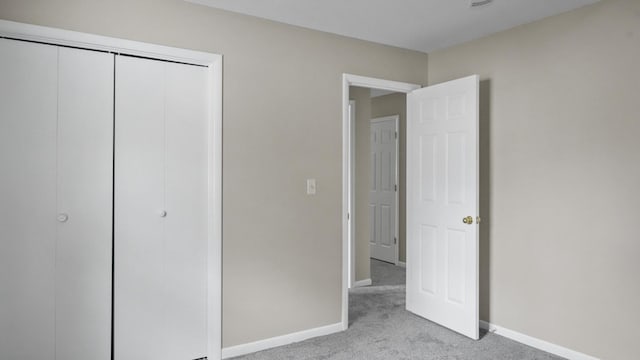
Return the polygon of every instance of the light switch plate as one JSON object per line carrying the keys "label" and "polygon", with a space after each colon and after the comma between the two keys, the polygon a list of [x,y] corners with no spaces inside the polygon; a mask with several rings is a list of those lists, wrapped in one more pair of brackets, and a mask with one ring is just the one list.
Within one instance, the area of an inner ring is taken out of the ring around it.
{"label": "light switch plate", "polygon": [[316,179],[307,179],[307,195],[315,195],[316,193]]}

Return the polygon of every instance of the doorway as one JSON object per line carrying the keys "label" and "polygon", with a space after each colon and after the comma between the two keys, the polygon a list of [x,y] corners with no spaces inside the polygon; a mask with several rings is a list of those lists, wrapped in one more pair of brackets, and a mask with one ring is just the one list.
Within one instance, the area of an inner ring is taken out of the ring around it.
{"label": "doorway", "polygon": [[[368,177],[354,179],[354,161],[349,161],[353,148],[352,139],[354,134],[348,102],[355,97],[350,93],[359,88],[371,88],[406,93],[406,175],[407,203],[399,208],[406,209],[407,268],[406,287],[401,298],[404,303],[406,293],[406,310],[422,317],[436,322],[473,339],[478,339],[478,220],[472,216],[478,213],[478,110],[479,77],[474,75],[428,87],[345,74],[343,80],[343,292],[342,324],[345,331],[349,324],[349,290],[359,285],[369,285],[358,283],[357,259],[364,253],[357,236],[351,236],[350,230],[358,226],[359,213],[372,214],[371,205],[359,210],[358,201],[349,201],[365,181],[367,192],[372,188],[367,182]],[[370,284],[372,279],[363,279]],[[379,219],[376,215],[368,218]]]}
{"label": "doorway", "polygon": [[404,145],[406,114],[406,94],[361,87],[350,87],[351,128],[350,185],[350,233],[354,253],[353,280],[352,287],[375,285],[397,285],[404,284],[404,268],[395,268],[405,263],[404,223],[405,207],[404,191],[405,157]]}
{"label": "doorway", "polygon": [[[379,265],[372,270],[385,273],[389,266],[404,265],[404,257],[400,258],[400,253],[404,250],[398,242],[400,223],[399,211],[395,211],[394,237],[396,242],[393,248],[395,259],[392,264],[375,260],[370,260],[370,240],[368,235],[366,242],[361,242],[364,246],[358,246],[355,240],[355,231],[358,219],[363,215],[372,216],[368,209],[368,202],[359,212],[357,207],[356,194],[358,188],[355,184],[364,181],[357,175],[364,172],[368,178],[370,173],[368,164],[360,164],[365,170],[357,171],[358,163],[354,156],[357,151],[356,146],[358,134],[365,135],[366,145],[370,145],[370,123],[376,116],[365,112],[359,124],[366,124],[365,127],[357,128],[356,117],[358,110],[358,98],[370,100],[373,93],[374,98],[380,95],[385,96],[396,92],[404,98],[405,94],[421,87],[419,85],[344,74],[343,79],[343,179],[343,237],[343,309],[342,319],[344,329],[348,328],[348,289],[354,287],[372,285],[370,261],[375,261],[374,265]],[[399,196],[399,192],[403,190],[399,179],[400,175],[396,173],[393,185],[395,196]],[[358,262],[366,264],[360,269],[356,268],[358,255],[366,260]],[[361,187],[364,193],[361,198],[369,198],[369,187]],[[362,279],[358,279],[358,273],[363,271],[369,275]],[[360,92],[362,96],[352,96],[350,88]],[[404,151],[399,138],[397,155]],[[400,115],[391,113],[379,114],[378,119],[384,115]],[[399,209],[403,207],[398,200],[396,207]],[[375,89],[372,94],[371,89]]]}

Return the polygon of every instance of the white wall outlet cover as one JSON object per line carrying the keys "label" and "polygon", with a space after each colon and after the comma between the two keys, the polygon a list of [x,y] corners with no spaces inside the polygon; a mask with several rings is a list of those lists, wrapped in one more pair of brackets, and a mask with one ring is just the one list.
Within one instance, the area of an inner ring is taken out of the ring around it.
{"label": "white wall outlet cover", "polygon": [[312,195],[316,194],[316,180],[314,179],[307,179],[307,193],[308,195]]}

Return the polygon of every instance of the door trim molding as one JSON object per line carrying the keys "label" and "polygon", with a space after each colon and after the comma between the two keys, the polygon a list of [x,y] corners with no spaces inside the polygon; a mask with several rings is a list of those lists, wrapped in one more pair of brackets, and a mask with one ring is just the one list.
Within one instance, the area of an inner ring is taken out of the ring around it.
{"label": "door trim molding", "polygon": [[206,66],[210,66],[222,60],[222,55],[166,46],[85,33],[5,20],[0,20],[0,36],[4,37],[73,47],[139,56],[171,61],[181,62]]}
{"label": "door trim molding", "polygon": [[342,77],[342,139],[343,143],[342,150],[342,309],[341,322],[343,331],[348,328],[348,290],[351,283],[350,274],[355,275],[355,261],[351,261],[350,257],[351,253],[349,250],[351,245],[349,239],[349,226],[347,217],[350,212],[348,199],[350,191],[349,176],[349,160],[351,141],[349,134],[349,86],[356,86],[388,90],[396,92],[407,93],[422,87],[416,84],[393,81],[376,78],[344,73]]}
{"label": "door trim molding", "polygon": [[[355,264],[355,233],[356,225],[355,192],[356,175],[355,172],[355,129],[357,105],[355,100],[349,100],[349,136],[348,158],[347,173],[349,184],[347,191],[347,197],[349,202],[347,206],[347,210],[350,214],[347,216],[348,224],[348,234],[349,238],[347,240],[349,244],[348,254],[351,264]],[[355,287],[355,266],[348,266],[348,288]]]}
{"label": "door trim molding", "polygon": [[396,203],[394,214],[395,221],[394,234],[395,239],[394,248],[394,264],[399,267],[399,256],[400,241],[399,232],[399,210],[400,202],[399,204],[400,181],[399,177],[400,169],[399,137],[399,123],[400,115],[390,115],[381,117],[372,118],[369,123],[380,122],[389,120],[393,120],[395,125],[395,167],[394,171],[395,191],[395,205]]}
{"label": "door trim molding", "polygon": [[209,131],[208,142],[209,155],[208,182],[208,246],[210,250],[208,256],[208,356],[210,360],[219,360],[221,356],[221,309],[222,261],[221,257],[222,231],[222,72],[223,60],[222,55],[121,39],[22,23],[0,20],[0,37],[94,50],[152,58],[204,66],[208,68],[208,96],[210,100],[208,122]]}
{"label": "door trim molding", "polygon": [[563,347],[559,345],[555,344],[512,330],[484,321],[480,319],[480,328],[515,341],[552,354],[573,360],[599,360],[598,358]]}

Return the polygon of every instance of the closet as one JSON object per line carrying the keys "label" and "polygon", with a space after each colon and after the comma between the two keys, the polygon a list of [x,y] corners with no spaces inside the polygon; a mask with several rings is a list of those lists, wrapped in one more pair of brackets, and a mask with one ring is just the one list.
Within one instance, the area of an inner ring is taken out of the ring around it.
{"label": "closet", "polygon": [[0,359],[43,360],[123,360],[144,359],[189,360],[207,357],[207,261],[209,180],[207,82],[206,67],[23,41],[0,38],[0,355]]}

